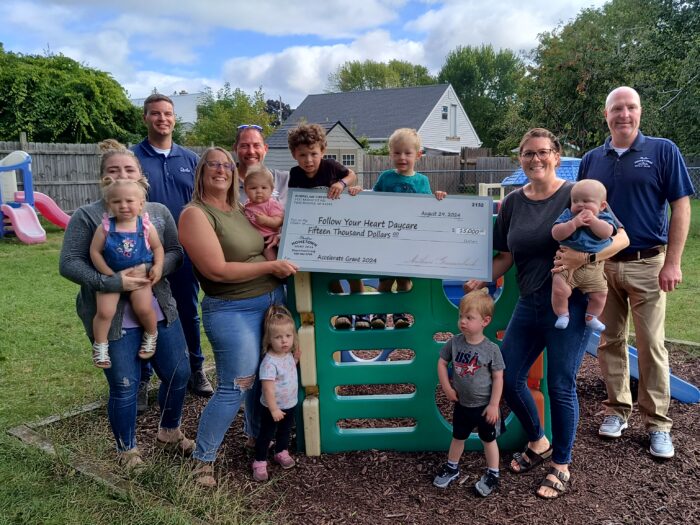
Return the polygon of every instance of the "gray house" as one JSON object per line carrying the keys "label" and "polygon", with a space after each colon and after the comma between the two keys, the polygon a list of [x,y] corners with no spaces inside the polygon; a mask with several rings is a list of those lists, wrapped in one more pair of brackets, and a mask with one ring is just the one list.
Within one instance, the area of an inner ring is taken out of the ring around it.
{"label": "gray house", "polygon": [[356,137],[367,138],[371,148],[381,148],[395,129],[407,127],[416,129],[421,137],[426,153],[435,155],[459,153],[462,147],[479,147],[481,142],[454,90],[449,83],[425,86],[309,95],[270,138],[280,135],[286,139],[287,130],[303,120],[315,123],[335,123],[339,121]]}
{"label": "gray house", "polygon": [[[362,146],[351,132],[340,121],[327,122],[323,121],[319,123],[324,129],[327,137],[327,146],[324,157],[336,160],[357,173],[363,171],[363,151]],[[265,159],[265,165],[270,169],[288,170],[297,164],[288,148],[287,133],[294,126],[288,125],[290,118],[267,139],[269,149]]]}

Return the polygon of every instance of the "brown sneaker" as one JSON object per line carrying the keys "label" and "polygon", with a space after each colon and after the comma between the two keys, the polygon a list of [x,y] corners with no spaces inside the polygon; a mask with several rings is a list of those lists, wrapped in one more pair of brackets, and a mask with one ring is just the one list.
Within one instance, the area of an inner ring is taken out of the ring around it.
{"label": "brown sneaker", "polygon": [[203,369],[191,372],[191,374],[188,385],[191,392],[195,395],[202,397],[211,397],[213,393],[213,388]]}

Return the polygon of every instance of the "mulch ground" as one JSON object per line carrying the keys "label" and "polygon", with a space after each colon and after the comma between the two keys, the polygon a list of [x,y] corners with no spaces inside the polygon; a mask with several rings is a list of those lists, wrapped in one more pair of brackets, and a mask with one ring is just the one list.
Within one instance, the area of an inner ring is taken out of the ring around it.
{"label": "mulch ground", "polygon": [[[571,469],[572,475],[568,493],[555,501],[543,501],[533,494],[546,472],[544,465],[522,475],[511,474],[503,467],[499,490],[487,499],[474,495],[472,487],[482,474],[484,459],[481,453],[465,453],[461,463],[461,479],[445,490],[432,486],[433,475],[445,460],[445,453],[403,453],[388,451],[373,451],[322,455],[314,458],[297,453],[297,467],[288,471],[271,464],[269,470],[272,480],[265,484],[254,483],[250,475],[251,453],[243,448],[242,418],[238,416],[227,436],[216,464],[218,478],[227,477],[231,486],[249,488],[251,511],[275,509],[277,523],[302,524],[380,524],[399,523],[432,524],[474,523],[523,524],[663,524],[700,523],[700,406],[672,402],[670,414],[674,421],[673,433],[676,455],[672,460],[656,460],[648,452],[648,437],[637,414],[630,419],[630,426],[619,440],[603,441],[597,435],[605,391],[596,360],[587,355],[580,372],[578,387],[581,416]],[[674,373],[695,384],[700,384],[700,359],[689,358],[684,352],[673,351],[670,358]],[[147,457],[157,427],[157,409],[150,409],[139,421],[139,443]],[[183,424],[187,436],[195,436],[198,419],[206,401],[188,396]],[[510,456],[503,453],[502,467]]]}

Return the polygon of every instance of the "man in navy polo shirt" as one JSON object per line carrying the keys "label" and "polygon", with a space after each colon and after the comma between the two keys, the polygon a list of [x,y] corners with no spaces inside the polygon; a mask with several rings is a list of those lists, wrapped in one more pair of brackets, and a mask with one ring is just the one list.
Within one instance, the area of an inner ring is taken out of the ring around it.
{"label": "man in navy polo shirt", "polygon": [[[147,200],[164,204],[170,211],[177,225],[181,211],[191,199],[193,190],[195,170],[199,159],[195,153],[174,143],[172,138],[175,122],[174,104],[170,98],[161,94],[151,94],[144,102],[144,121],[147,127],[148,135],[142,142],[132,148],[140,162],[145,176],[148,180],[150,187]],[[206,397],[212,396],[213,389],[203,370],[204,357],[202,353],[200,341],[200,320],[197,307],[199,286],[192,270],[192,263],[185,253],[183,265],[179,270],[168,277],[188,346],[191,370],[190,389],[194,394]],[[146,388],[150,373],[146,378],[144,386]]]}
{"label": "man in navy polo shirt", "polygon": [[[633,318],[639,361],[639,382],[638,407],[650,436],[650,453],[656,457],[669,458],[675,454],[670,432],[673,421],[667,416],[670,400],[668,353],[664,345],[664,332],[666,293],[673,291],[682,280],[681,259],[690,223],[690,195],[695,193],[684,160],[677,146],[667,139],[644,136],[639,130],[642,109],[638,93],[630,87],[618,87],[607,96],[604,113],[611,135],[602,146],[588,152],[583,158],[579,170],[579,180],[589,178],[599,180],[607,187],[609,205],[624,226],[630,240],[630,246],[605,262],[605,269],[609,290],[604,311],[601,318],[606,327],[598,354],[601,371],[606,383],[605,416],[598,435],[611,438],[620,437],[632,410],[627,343],[629,313]],[[669,204],[671,211],[670,221],[668,217]]]}

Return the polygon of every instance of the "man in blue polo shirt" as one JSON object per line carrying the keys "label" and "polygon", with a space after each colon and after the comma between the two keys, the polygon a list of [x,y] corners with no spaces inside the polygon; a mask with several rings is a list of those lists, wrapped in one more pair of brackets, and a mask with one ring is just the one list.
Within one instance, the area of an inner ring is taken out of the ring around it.
{"label": "man in blue polo shirt", "polygon": [[[620,437],[632,410],[627,343],[629,313],[633,317],[639,360],[639,382],[638,407],[650,436],[650,452],[654,457],[673,458],[674,450],[670,432],[673,421],[667,416],[670,400],[668,353],[664,345],[664,332],[666,293],[674,290],[682,280],[681,259],[690,223],[690,195],[695,193],[684,160],[677,146],[667,139],[644,136],[639,130],[642,109],[638,93],[630,87],[618,87],[607,96],[604,113],[611,135],[602,146],[590,151],[584,156],[579,169],[579,180],[589,178],[599,180],[607,187],[609,205],[624,226],[630,240],[630,246],[605,262],[605,269],[609,290],[602,320],[606,327],[598,354],[601,371],[606,383],[605,416],[598,435],[611,438]],[[669,204],[671,211],[670,221],[668,217]]]}
{"label": "man in blue polo shirt", "polygon": [[[191,199],[193,190],[195,170],[199,159],[195,153],[174,143],[172,138],[175,122],[174,104],[170,98],[161,94],[151,94],[144,102],[144,121],[147,127],[148,135],[142,142],[132,148],[140,162],[145,176],[148,180],[150,187],[147,200],[164,204],[170,211],[177,225],[181,211]],[[185,253],[183,265],[179,270],[168,277],[188,346],[191,370],[190,389],[194,394],[206,397],[212,396],[213,389],[203,370],[204,357],[202,353],[200,341],[200,320],[197,309],[199,286],[192,269],[191,261]],[[141,382],[146,390],[150,375]],[[138,403],[142,405],[141,395]]]}

